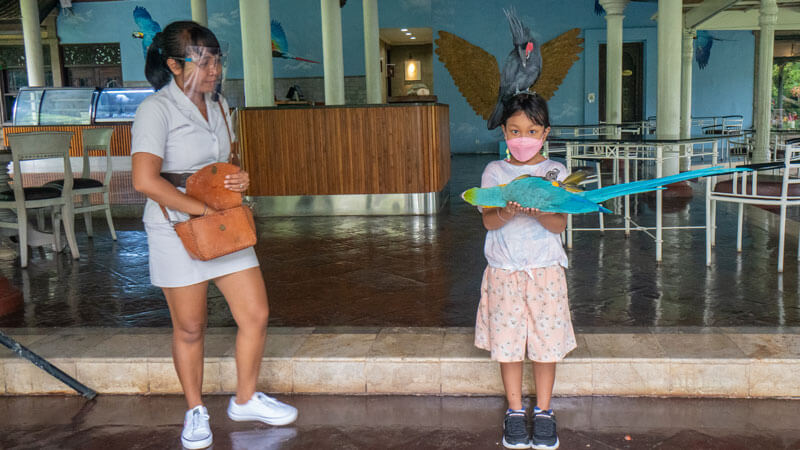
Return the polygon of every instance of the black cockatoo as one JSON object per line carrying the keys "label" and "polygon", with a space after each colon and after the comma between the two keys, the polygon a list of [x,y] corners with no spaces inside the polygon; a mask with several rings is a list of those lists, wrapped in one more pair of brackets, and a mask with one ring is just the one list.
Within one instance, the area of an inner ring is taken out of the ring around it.
{"label": "black cockatoo", "polygon": [[487,123],[489,130],[498,127],[501,123],[503,112],[503,103],[511,97],[521,92],[527,91],[538,79],[542,65],[542,59],[539,45],[532,36],[530,29],[522,23],[516,15],[516,12],[513,7],[509,10],[503,10],[508,20],[513,41],[514,48],[506,59],[501,75],[497,104]]}

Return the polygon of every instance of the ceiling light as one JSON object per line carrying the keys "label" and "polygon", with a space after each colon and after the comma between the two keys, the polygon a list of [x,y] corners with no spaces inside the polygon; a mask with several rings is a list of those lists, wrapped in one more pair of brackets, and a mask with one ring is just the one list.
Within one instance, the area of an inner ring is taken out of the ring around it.
{"label": "ceiling light", "polygon": [[416,39],[416,37],[415,36],[411,36],[410,39]]}
{"label": "ceiling light", "polygon": [[409,31],[408,30],[407,28],[401,28],[400,31],[405,32]]}
{"label": "ceiling light", "polygon": [[409,32],[406,32],[405,35],[410,36],[413,34]]}

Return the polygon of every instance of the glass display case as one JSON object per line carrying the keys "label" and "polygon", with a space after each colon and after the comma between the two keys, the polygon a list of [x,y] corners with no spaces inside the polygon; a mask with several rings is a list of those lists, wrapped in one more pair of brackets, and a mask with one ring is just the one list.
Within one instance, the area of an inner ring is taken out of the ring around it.
{"label": "glass display case", "polygon": [[105,89],[89,88],[21,88],[15,102],[12,122],[14,126],[63,125],[91,125],[97,123],[122,122],[132,122],[139,104],[148,96],[155,91],[151,88],[109,88]]}

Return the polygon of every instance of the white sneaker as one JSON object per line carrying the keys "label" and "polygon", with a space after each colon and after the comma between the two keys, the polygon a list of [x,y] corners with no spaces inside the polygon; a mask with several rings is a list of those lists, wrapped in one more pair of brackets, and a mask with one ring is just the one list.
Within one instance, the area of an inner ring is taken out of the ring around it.
{"label": "white sneaker", "polygon": [[209,416],[207,410],[204,406],[200,405],[192,409],[187,411],[185,415],[184,427],[181,436],[182,445],[187,449],[202,449],[208,447],[212,444],[212,434],[209,423]]}
{"label": "white sneaker", "polygon": [[298,414],[297,409],[289,405],[283,403],[260,392],[256,392],[253,396],[247,403],[240,405],[235,402],[235,396],[230,399],[229,406],[227,412],[230,418],[235,421],[259,421],[271,425],[285,425],[294,422]]}

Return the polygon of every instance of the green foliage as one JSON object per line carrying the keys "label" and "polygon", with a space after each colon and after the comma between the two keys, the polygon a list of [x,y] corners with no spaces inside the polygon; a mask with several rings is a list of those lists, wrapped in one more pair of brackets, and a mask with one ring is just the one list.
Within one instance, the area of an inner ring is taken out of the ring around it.
{"label": "green foliage", "polygon": [[[783,86],[782,93],[784,97],[784,109],[788,112],[796,112],[800,113],[800,106],[798,105],[799,97],[792,94],[792,87],[800,87],[800,62],[787,63],[783,70]],[[772,95],[774,106],[778,97],[778,87],[780,66],[774,63],[773,68],[773,78]]]}

